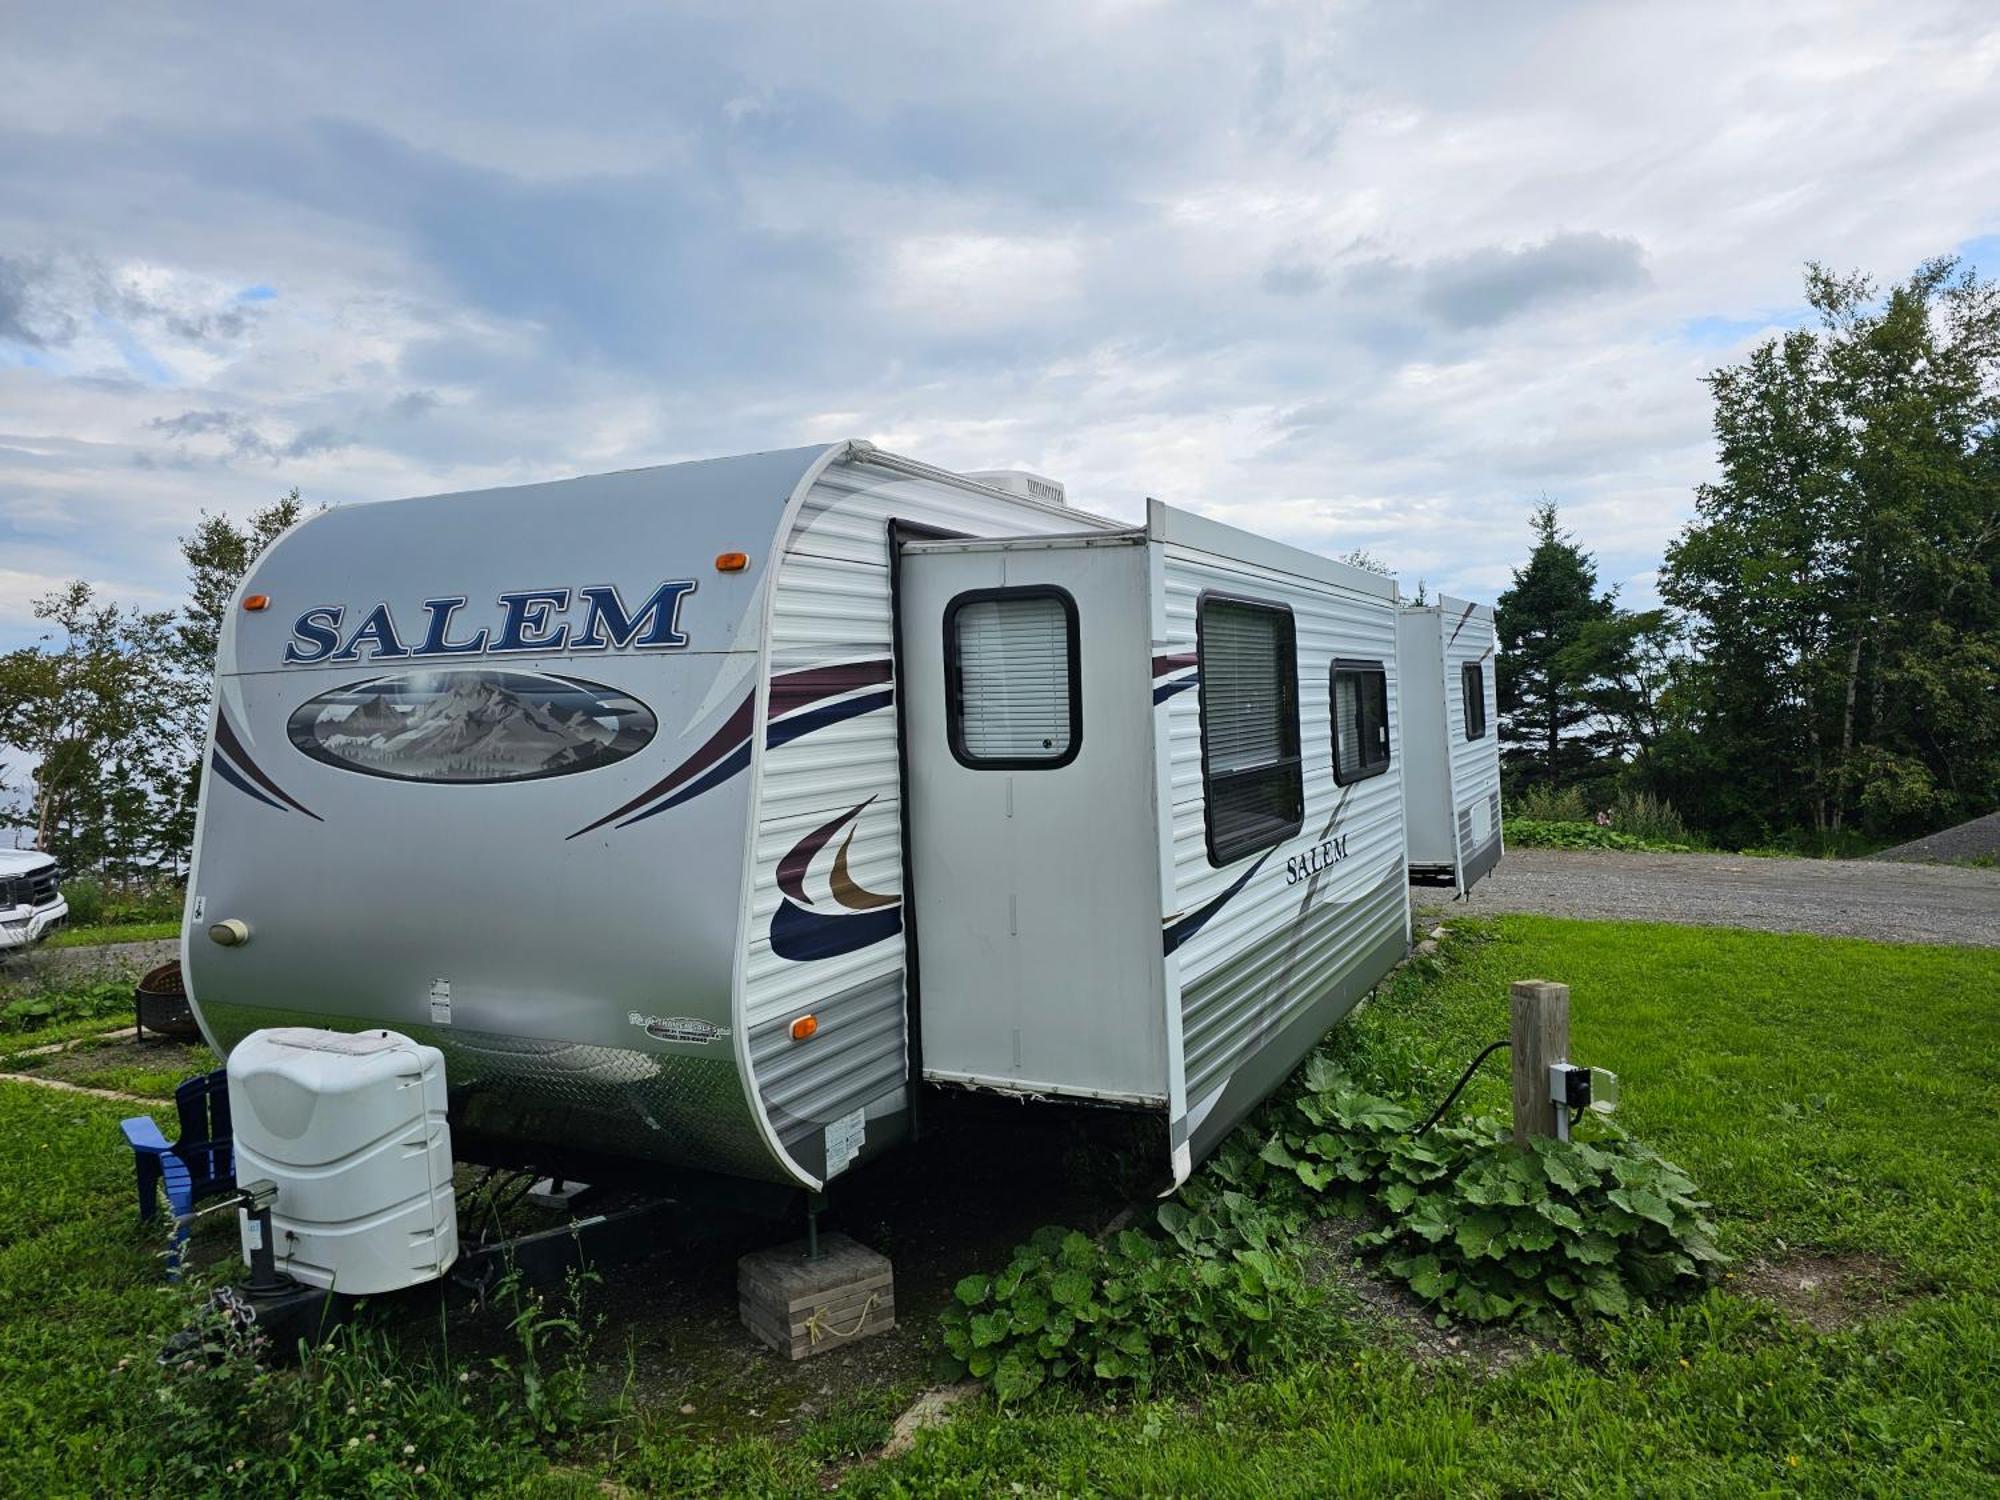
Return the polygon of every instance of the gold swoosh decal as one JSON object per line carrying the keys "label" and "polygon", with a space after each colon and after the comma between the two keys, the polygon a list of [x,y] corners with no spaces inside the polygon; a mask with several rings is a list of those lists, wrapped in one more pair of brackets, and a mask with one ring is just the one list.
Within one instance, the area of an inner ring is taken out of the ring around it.
{"label": "gold swoosh decal", "polygon": [[900,897],[870,892],[858,886],[849,873],[849,851],[855,832],[851,827],[837,851],[830,879],[832,894],[840,904],[851,909],[864,910],[898,904]]}

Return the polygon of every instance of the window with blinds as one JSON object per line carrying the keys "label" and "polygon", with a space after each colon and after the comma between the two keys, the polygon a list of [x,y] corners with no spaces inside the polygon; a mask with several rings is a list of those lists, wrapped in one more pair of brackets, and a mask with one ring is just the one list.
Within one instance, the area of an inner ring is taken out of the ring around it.
{"label": "window with blinds", "polygon": [[1385,668],[1381,662],[1337,660],[1332,665],[1330,690],[1335,782],[1344,786],[1385,772],[1390,762],[1390,755]]}
{"label": "window with blinds", "polygon": [[1487,717],[1483,665],[1479,663],[1464,663],[1461,670],[1464,725],[1465,739],[1476,740],[1486,735]]}
{"label": "window with blinds", "polygon": [[1069,764],[1078,752],[1082,729],[1077,614],[1072,596],[1051,586],[974,591],[954,598],[946,610],[945,640],[949,738],[954,755],[965,766],[981,769],[1050,769]]}
{"label": "window with blinds", "polygon": [[1301,829],[1303,800],[1293,616],[1288,608],[1216,595],[1203,595],[1197,610],[1197,651],[1207,846],[1211,863],[1220,866],[1276,843]]}

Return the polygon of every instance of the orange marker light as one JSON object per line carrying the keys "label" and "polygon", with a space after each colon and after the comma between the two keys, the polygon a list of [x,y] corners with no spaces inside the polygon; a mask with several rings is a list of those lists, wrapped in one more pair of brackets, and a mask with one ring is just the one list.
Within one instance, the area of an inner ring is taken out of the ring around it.
{"label": "orange marker light", "polygon": [[794,1041],[803,1041],[809,1039],[816,1034],[818,1027],[816,1016],[808,1014],[795,1019],[790,1025],[790,1034]]}
{"label": "orange marker light", "polygon": [[716,570],[723,572],[738,572],[747,569],[749,562],[748,554],[740,552],[726,552],[718,555],[715,561]]}
{"label": "orange marker light", "polygon": [[245,597],[242,606],[246,611],[261,611],[267,608],[270,601],[268,596],[264,594],[253,594]]}

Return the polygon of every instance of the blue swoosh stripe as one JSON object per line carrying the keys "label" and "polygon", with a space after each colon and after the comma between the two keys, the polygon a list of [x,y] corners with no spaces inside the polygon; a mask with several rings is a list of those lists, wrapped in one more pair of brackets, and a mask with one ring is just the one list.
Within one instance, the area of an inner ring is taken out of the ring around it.
{"label": "blue swoosh stripe", "polygon": [[[767,725],[767,747],[774,748],[826,726],[887,706],[893,699],[893,690],[886,689],[792,715]],[[675,790],[674,794],[615,825],[620,829],[669,810],[727,781],[750,765],[750,742],[745,740],[699,777]]]}
{"label": "blue swoosh stripe", "polygon": [[1231,886],[1197,910],[1165,929],[1163,936],[1163,952],[1170,955],[1183,943],[1201,930],[1247,883],[1271,856],[1275,849],[1265,851]]}
{"label": "blue swoosh stripe", "polygon": [[902,929],[901,905],[865,912],[828,915],[809,912],[785,898],[773,915],[769,932],[772,949],[779,957],[796,962],[806,962],[851,953],[897,934]]}
{"label": "blue swoosh stripe", "polygon": [[767,727],[767,748],[775,748],[821,728],[889,705],[893,699],[893,689],[884,690],[832,703],[770,723]]}
{"label": "blue swoosh stripe", "polygon": [[1157,685],[1153,688],[1153,703],[1157,705],[1180,692],[1196,686],[1199,680],[1198,673],[1176,681]]}
{"label": "blue swoosh stripe", "polygon": [[624,828],[668,810],[725,782],[748,767],[750,760],[750,745],[746,740],[727,756],[696,780],[684,786],[670,797],[628,818],[615,826]]}
{"label": "blue swoosh stripe", "polygon": [[211,768],[226,781],[259,802],[280,812],[288,810],[271,798],[264,795],[223,758],[219,751],[211,751]]}

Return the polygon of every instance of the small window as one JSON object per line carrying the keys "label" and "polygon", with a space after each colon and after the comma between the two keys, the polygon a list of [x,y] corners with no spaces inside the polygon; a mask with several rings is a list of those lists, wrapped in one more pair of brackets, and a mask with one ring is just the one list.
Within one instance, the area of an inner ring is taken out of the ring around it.
{"label": "small window", "polygon": [[1302,825],[1303,797],[1293,616],[1288,608],[1216,595],[1203,595],[1197,610],[1197,653],[1206,829],[1210,862],[1218,867],[1291,837]]}
{"label": "small window", "polygon": [[1469,741],[1483,738],[1487,728],[1487,713],[1482,663],[1464,663],[1461,672],[1465,739]]}
{"label": "small window", "polygon": [[975,769],[1052,769],[1069,764],[1079,751],[1082,728],[1077,612],[1073,598],[1064,590],[1040,586],[972,591],[955,597],[947,608],[944,629],[949,741],[958,762]]}
{"label": "small window", "polygon": [[1386,671],[1381,662],[1336,660],[1331,671],[1331,694],[1334,774],[1337,784],[1346,785],[1384,773],[1390,763]]}

